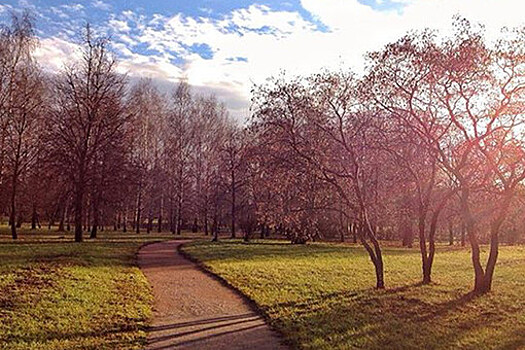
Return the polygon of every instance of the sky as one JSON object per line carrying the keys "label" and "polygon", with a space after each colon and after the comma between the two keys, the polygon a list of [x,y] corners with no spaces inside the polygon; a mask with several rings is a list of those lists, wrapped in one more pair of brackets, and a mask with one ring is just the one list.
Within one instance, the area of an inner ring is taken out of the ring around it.
{"label": "sky", "polygon": [[495,37],[502,26],[512,27],[523,25],[525,4],[522,0],[291,0],[279,1],[177,0],[116,0],[3,0],[0,4],[0,21],[6,23],[9,11],[27,8],[34,10],[40,44],[35,54],[45,69],[56,72],[78,55],[79,33],[88,21],[96,31],[111,36],[113,49],[119,60],[118,71],[128,74],[129,78],[148,77],[165,89],[184,78],[200,93],[213,93],[224,102],[232,115],[242,119],[249,115],[250,91],[254,84],[261,84],[269,77],[284,71],[288,74],[311,74],[323,69],[351,68],[358,73],[364,71],[366,52],[380,49],[385,44],[394,41],[409,31],[427,28],[450,31],[453,16],[458,15],[485,25],[488,37]]}

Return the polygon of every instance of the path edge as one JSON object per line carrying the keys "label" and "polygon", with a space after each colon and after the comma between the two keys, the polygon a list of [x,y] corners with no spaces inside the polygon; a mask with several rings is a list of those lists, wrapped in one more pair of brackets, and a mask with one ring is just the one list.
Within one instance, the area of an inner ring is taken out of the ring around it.
{"label": "path edge", "polygon": [[147,320],[143,326],[144,328],[140,330],[146,334],[141,345],[143,349],[147,344],[147,330],[151,327],[151,323],[153,318],[153,310],[154,304],[153,289],[151,284],[144,273],[139,263],[139,254],[142,249],[149,245],[164,242],[163,240],[155,240],[153,241],[143,242],[134,253],[134,264],[139,270],[143,277],[146,281],[148,285],[150,293],[151,298],[150,305],[150,315]]}
{"label": "path edge", "polygon": [[249,307],[255,313],[263,318],[266,324],[278,337],[279,342],[283,345],[289,348],[297,348],[289,341],[288,341],[284,334],[271,323],[271,320],[261,307],[251,298],[243,293],[240,289],[233,285],[227,280],[221,276],[215,273],[202,261],[183,250],[183,246],[194,241],[190,241],[179,244],[177,248],[178,253],[186,259],[195,264],[198,269],[238,295]]}

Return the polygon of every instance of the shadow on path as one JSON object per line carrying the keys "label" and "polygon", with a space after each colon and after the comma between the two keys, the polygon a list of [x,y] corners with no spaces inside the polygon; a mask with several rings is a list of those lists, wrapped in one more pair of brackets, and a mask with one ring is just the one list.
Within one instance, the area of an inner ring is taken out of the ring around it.
{"label": "shadow on path", "polygon": [[232,349],[251,349],[256,350],[285,349],[277,336],[243,298],[211,276],[203,272],[193,263],[178,253],[177,248],[183,241],[170,241],[147,245],[140,250],[138,257],[140,266],[152,287],[154,298],[154,310],[152,322],[148,330],[148,340],[146,349],[154,350],[169,349]]}

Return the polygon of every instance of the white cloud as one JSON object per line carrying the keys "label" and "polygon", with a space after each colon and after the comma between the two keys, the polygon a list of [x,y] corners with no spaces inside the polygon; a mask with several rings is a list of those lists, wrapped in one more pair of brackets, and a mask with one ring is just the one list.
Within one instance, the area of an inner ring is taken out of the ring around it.
{"label": "white cloud", "polygon": [[62,19],[68,19],[69,17],[63,10],[57,7],[51,7],[50,10],[56,15]]}
{"label": "white cloud", "polygon": [[[390,0],[402,7],[380,11],[354,0],[301,0],[301,5],[318,22],[323,24],[328,30],[323,31],[292,9],[276,11],[266,6],[254,5],[232,11],[220,19],[205,17],[207,11],[201,9],[203,17],[193,17],[180,14],[169,16],[156,14],[148,18],[127,10],[111,19],[109,25],[117,34],[115,48],[121,55],[120,69],[134,76],[142,74],[159,81],[164,80],[175,81],[184,75],[192,85],[214,90],[223,98],[232,112],[239,114],[246,110],[250,96],[249,92],[253,82],[258,83],[284,69],[293,74],[309,74],[323,67],[337,67],[342,64],[352,67],[358,72],[363,70],[364,55],[367,51],[380,49],[383,45],[398,38],[410,30],[428,27],[450,31],[453,16],[459,14],[473,21],[479,21],[486,25],[488,37],[493,37],[502,26],[515,26],[523,24],[525,4],[518,0]],[[214,56],[210,59],[201,58],[191,46],[207,44]],[[107,10],[110,6],[100,0],[94,0],[93,6]],[[135,52],[136,47],[148,45],[148,54]],[[49,47],[42,57],[56,60]],[[50,42],[49,45],[64,45],[64,42]],[[375,0],[377,4],[386,5],[382,0]]]}
{"label": "white cloud", "polygon": [[118,71],[124,74],[126,74],[132,77],[144,77],[156,80],[162,80],[172,82],[176,82],[179,80],[183,73],[182,69],[171,63],[168,58],[163,57],[147,56],[128,52],[125,59],[120,60],[118,67]]}
{"label": "white cloud", "polygon": [[74,4],[67,4],[61,5],[61,7],[67,10],[74,11],[82,11],[84,8],[85,7],[81,4],[78,3]]}
{"label": "white cloud", "polygon": [[214,12],[213,11],[211,8],[203,7],[202,7],[198,9],[200,10],[200,11],[208,15],[210,15]]}
{"label": "white cloud", "polygon": [[47,70],[53,72],[58,72],[66,65],[71,63],[80,58],[81,54],[78,45],[57,37],[53,37],[47,38],[41,40],[39,45],[35,51],[35,57],[43,66]]}
{"label": "white cloud", "polygon": [[95,0],[92,2],[92,6],[101,10],[107,11],[111,10],[111,5],[110,5],[106,3],[101,0]]}
{"label": "white cloud", "polygon": [[112,19],[108,21],[108,23],[110,27],[114,30],[118,32],[129,32],[130,30],[130,28],[127,22],[122,20]]}

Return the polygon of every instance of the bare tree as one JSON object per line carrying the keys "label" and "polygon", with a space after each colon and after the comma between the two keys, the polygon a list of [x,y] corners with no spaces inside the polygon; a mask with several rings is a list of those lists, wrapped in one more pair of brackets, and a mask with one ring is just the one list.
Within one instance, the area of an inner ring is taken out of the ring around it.
{"label": "bare tree", "polygon": [[96,157],[100,150],[110,145],[114,137],[123,127],[126,121],[123,111],[122,99],[124,91],[124,77],[115,72],[116,63],[111,53],[108,49],[108,39],[103,37],[96,38],[88,24],[84,33],[81,61],[65,68],[57,80],[55,86],[55,92],[56,100],[52,116],[49,120],[49,130],[48,141],[52,150],[52,159],[67,175],[72,184],[73,192],[73,204],[75,216],[75,241],[82,241],[82,229],[85,195],[92,178]]}
{"label": "bare tree", "polygon": [[[512,39],[501,40],[492,47],[485,42],[482,33],[465,20],[457,19],[455,25],[455,35],[439,43],[429,31],[408,36],[389,46],[382,52],[371,54],[377,63],[371,77],[376,80],[376,100],[382,109],[400,120],[434,153],[443,176],[449,177],[453,189],[459,196],[460,210],[472,251],[472,258],[475,274],[474,292],[483,293],[490,290],[498,252],[499,230],[506,216],[516,189],[525,176],[523,162],[512,156],[523,152],[522,138],[516,137],[523,120],[523,58],[522,32],[517,32]],[[489,257],[485,268],[481,265],[477,217],[473,198],[491,193],[493,208],[490,239],[491,247]]]}
{"label": "bare tree", "polygon": [[[18,15],[13,12],[10,27],[4,27],[0,29],[0,73],[2,77],[0,83],[0,117],[1,133],[0,166],[0,181],[4,174],[10,176],[10,215],[11,231],[13,239],[17,239],[17,200],[20,182],[34,163],[39,150],[40,131],[45,97],[45,91],[41,74],[37,65],[32,57],[32,53],[37,43],[34,33],[32,19],[28,11]],[[7,171],[4,170],[4,164],[7,165]]]}

